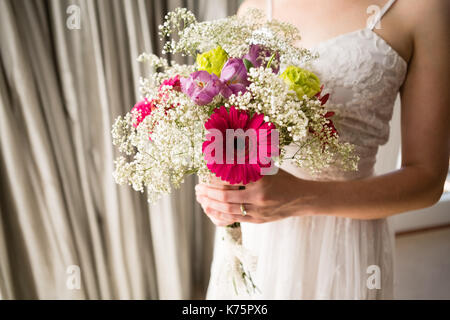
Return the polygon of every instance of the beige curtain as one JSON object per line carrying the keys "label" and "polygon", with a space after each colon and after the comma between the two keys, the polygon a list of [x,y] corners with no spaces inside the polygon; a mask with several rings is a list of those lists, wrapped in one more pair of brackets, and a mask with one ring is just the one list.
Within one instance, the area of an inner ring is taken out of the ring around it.
{"label": "beige curtain", "polygon": [[[237,1],[215,0],[153,0],[0,0],[0,284],[0,299],[158,299],[203,298],[208,279],[214,229],[194,202],[194,179],[188,179],[182,189],[149,208],[144,194],[137,193],[127,186],[119,187],[112,181],[113,159],[117,154],[111,142],[110,129],[115,118],[128,110],[136,102],[138,78],[145,72],[135,59],[143,51],[159,53],[161,48],[157,28],[166,12],[182,5],[195,12],[199,20],[219,17],[235,13]],[[79,29],[74,19],[79,12]]]}

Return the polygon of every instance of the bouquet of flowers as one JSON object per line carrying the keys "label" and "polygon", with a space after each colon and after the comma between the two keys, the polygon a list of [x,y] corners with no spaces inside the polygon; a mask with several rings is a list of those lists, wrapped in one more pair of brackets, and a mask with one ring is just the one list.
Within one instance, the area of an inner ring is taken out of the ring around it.
{"label": "bouquet of flowers", "polygon": [[[299,32],[293,25],[273,20],[269,22],[260,10],[249,9],[244,16],[232,16],[214,21],[198,22],[193,14],[184,8],[178,8],[166,15],[164,24],[160,26],[160,35],[166,40],[163,52],[178,53],[195,57],[195,65],[181,65],[145,52],[137,60],[149,64],[154,71],[141,81],[142,99],[126,115],[118,117],[112,128],[113,142],[124,155],[117,159],[114,175],[117,183],[131,185],[137,192],[147,190],[149,202],[154,203],[163,194],[171,193],[172,188],[178,188],[188,174],[196,174],[206,183],[213,175],[231,184],[243,186],[260,179],[266,174],[273,174],[283,161],[292,161],[297,166],[315,174],[331,165],[337,165],[346,170],[356,170],[358,159],[351,144],[341,142],[326,105],[329,95],[323,93],[323,86],[317,76],[306,68],[307,62],[316,57],[307,50],[294,46],[294,42],[300,39]],[[256,289],[250,274],[256,262],[242,247],[240,225],[236,223],[227,227],[225,240],[230,246],[229,268],[233,285],[251,290]],[[287,155],[287,145],[296,150],[292,155]]]}

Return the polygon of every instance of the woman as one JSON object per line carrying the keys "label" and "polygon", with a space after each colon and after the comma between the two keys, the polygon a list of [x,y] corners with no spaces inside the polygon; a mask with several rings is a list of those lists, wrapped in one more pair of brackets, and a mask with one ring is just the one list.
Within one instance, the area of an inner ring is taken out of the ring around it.
{"label": "woman", "polygon": [[[325,85],[325,91],[331,93],[330,104],[335,108],[340,137],[355,144],[360,157],[359,170],[355,173],[342,172],[332,168],[313,180],[304,172],[286,163],[277,175],[267,176],[241,190],[218,183],[196,186],[197,198],[205,212],[217,226],[223,226],[242,221],[243,244],[258,257],[257,270],[253,276],[260,293],[255,297],[273,299],[368,299],[393,297],[393,247],[386,218],[395,214],[430,206],[440,199],[448,167],[449,109],[449,63],[450,59],[449,26],[450,2],[443,0],[356,0],[336,0],[328,1],[306,0],[273,0],[272,11],[274,19],[291,22],[298,27],[303,38],[299,45],[318,52],[320,56],[311,67]],[[398,171],[375,177],[373,171],[378,147],[387,141],[394,102],[399,91],[402,103],[402,165]],[[234,298],[232,287],[220,280],[221,256],[220,241],[217,243],[207,298]],[[241,6],[239,15],[250,6],[265,10],[265,1],[246,0]],[[248,214],[242,216],[241,203]],[[377,15],[369,18],[372,7]]]}

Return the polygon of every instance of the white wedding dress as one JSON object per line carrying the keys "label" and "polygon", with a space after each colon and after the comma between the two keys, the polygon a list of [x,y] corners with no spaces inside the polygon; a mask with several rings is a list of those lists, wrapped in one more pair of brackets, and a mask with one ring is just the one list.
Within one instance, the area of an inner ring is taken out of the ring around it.
{"label": "white wedding dress", "polygon": [[[242,223],[243,245],[258,258],[257,267],[252,277],[260,292],[248,297],[243,291],[236,295],[232,285],[221,276],[223,272],[224,251],[221,233],[223,229],[217,228],[214,257],[207,295],[208,299],[364,299],[393,299],[393,237],[386,220],[358,220],[328,216],[294,217],[259,225]],[[359,172],[343,172],[333,167],[320,175],[320,180],[344,180],[364,178],[372,175],[378,147],[388,141],[389,125],[396,97],[406,75],[407,63],[392,47],[372,30],[395,0],[390,0],[382,9],[377,17],[368,28],[344,34],[320,43],[312,49],[321,55],[309,67],[318,75],[330,96],[329,103],[336,112],[336,121],[341,138],[356,145],[360,157]],[[306,173],[286,162],[281,168],[300,178],[309,179]],[[374,287],[366,283],[372,275],[379,278],[379,286]]]}

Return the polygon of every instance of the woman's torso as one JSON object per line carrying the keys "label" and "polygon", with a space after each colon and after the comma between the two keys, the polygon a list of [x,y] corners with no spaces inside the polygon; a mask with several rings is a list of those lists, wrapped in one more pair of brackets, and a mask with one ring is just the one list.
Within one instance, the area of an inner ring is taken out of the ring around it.
{"label": "woman's torso", "polygon": [[[244,245],[259,257],[256,279],[262,288],[261,297],[294,299],[301,298],[363,298],[381,298],[392,297],[392,256],[393,252],[392,239],[386,220],[357,220],[327,216],[314,217],[295,217],[261,225],[242,224]],[[393,47],[377,30],[372,30],[364,25],[334,35],[323,37],[325,27],[321,25],[316,30],[321,39],[312,43],[313,35],[305,36],[311,45],[303,45],[320,54],[308,67],[317,74],[325,87],[324,91],[330,93],[329,107],[336,112],[336,123],[341,138],[354,144],[361,159],[358,172],[346,172],[332,167],[313,179],[323,180],[343,180],[363,178],[372,175],[378,147],[386,142],[389,136],[389,125],[395,100],[406,76],[408,53],[403,51],[401,45]],[[380,267],[382,290],[367,287],[367,270],[374,266]],[[300,178],[314,178],[286,161],[281,168]],[[278,19],[283,11],[274,0],[273,18]],[[321,20],[315,20],[319,26],[327,17],[326,12]],[[298,16],[296,25],[302,27],[302,17]],[[299,30],[306,30],[309,22],[304,20],[304,27]],[[361,9],[361,2],[351,1]],[[298,1],[300,5],[311,1]],[[332,3],[321,1],[316,1],[321,4]],[[286,5],[284,10],[290,11]]]}

